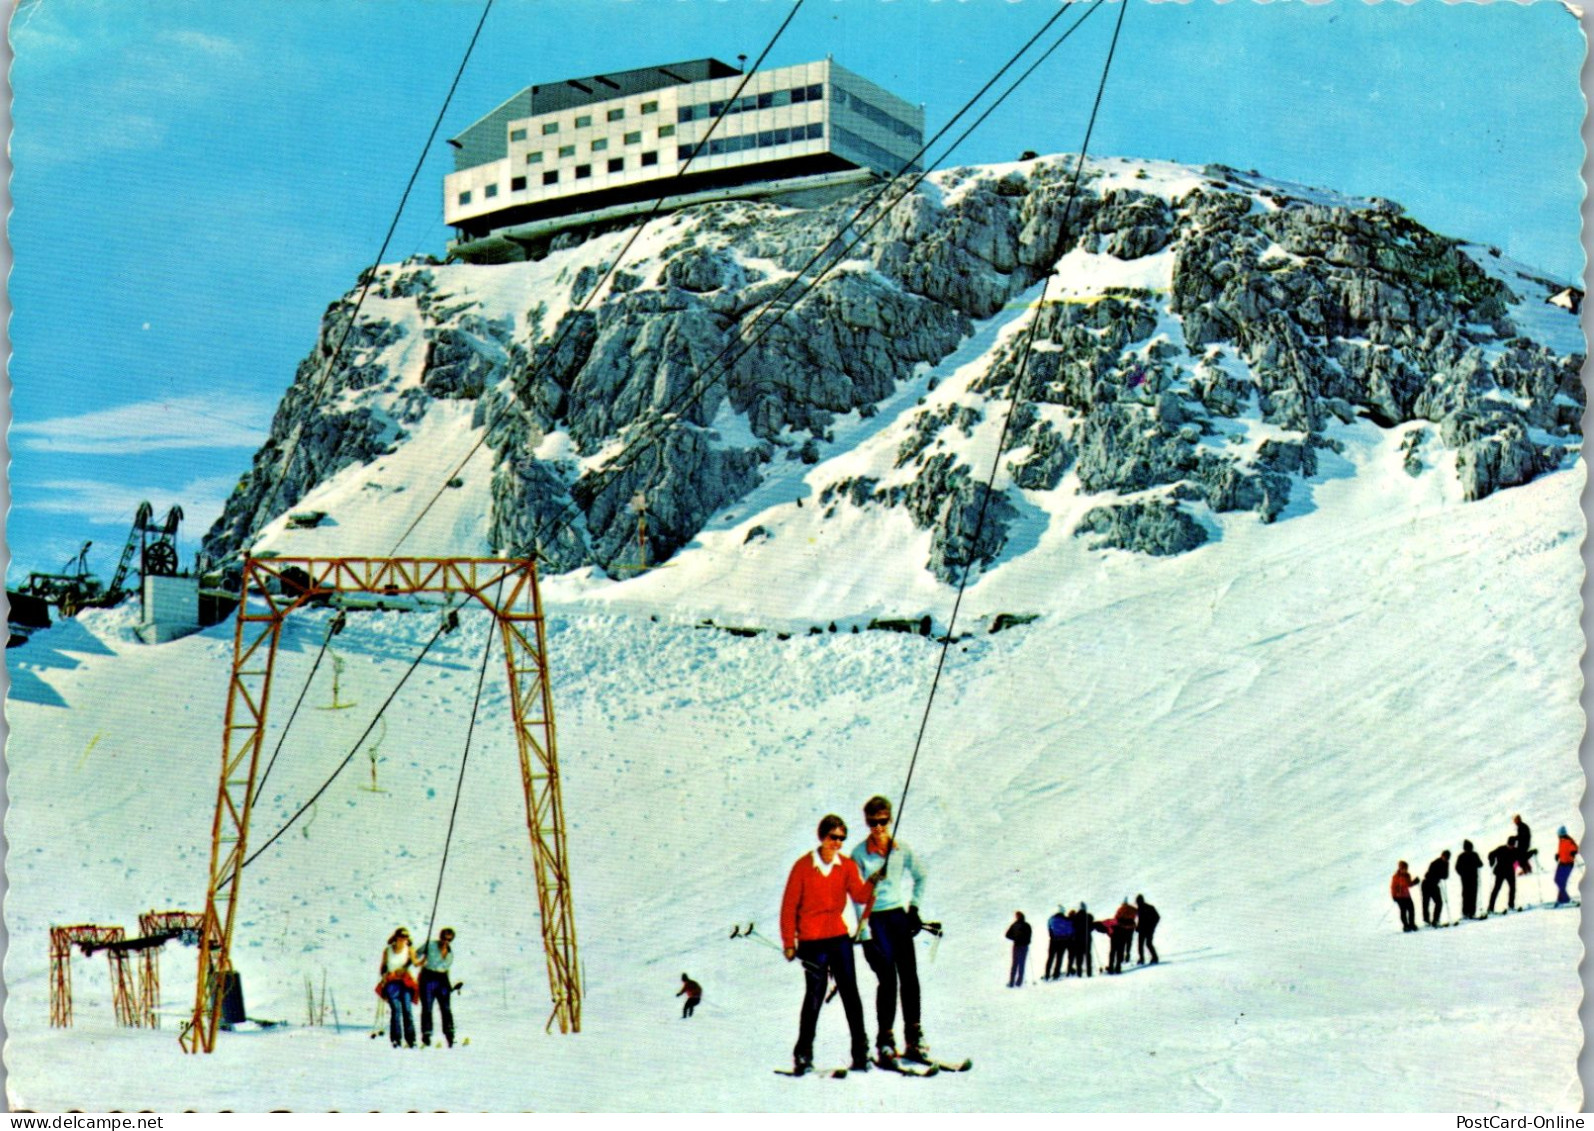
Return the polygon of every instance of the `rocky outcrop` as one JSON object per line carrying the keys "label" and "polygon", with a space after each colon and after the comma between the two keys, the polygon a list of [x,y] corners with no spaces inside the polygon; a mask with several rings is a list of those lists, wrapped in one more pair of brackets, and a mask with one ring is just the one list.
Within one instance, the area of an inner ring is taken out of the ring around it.
{"label": "rocky outcrop", "polygon": [[[1095,545],[1151,554],[1183,553],[1207,541],[1214,514],[1247,513],[1272,523],[1311,482],[1337,428],[1432,425],[1402,450],[1408,474],[1431,474],[1438,444],[1454,451],[1462,495],[1474,500],[1555,469],[1575,451],[1584,407],[1580,354],[1563,355],[1523,335],[1510,314],[1520,296],[1455,241],[1428,231],[1388,202],[1328,203],[1217,165],[1196,172],[1202,186],[1176,196],[1143,173],[1133,179],[1088,167],[1076,188],[1072,160],[1047,159],[1003,173],[954,169],[884,212],[868,193],[808,211],[742,203],[712,205],[658,221],[669,245],[616,271],[572,232],[553,254],[570,257],[542,288],[510,301],[461,270],[423,261],[378,269],[368,280],[377,302],[354,317],[355,295],[332,304],[260,451],[204,543],[212,557],[236,549],[327,477],[393,450],[436,403],[471,402],[493,458],[488,535],[499,552],[540,554],[555,571],[593,563],[621,576],[641,558],[662,562],[780,467],[815,465],[837,453],[838,425],[897,412],[880,430],[889,455],[876,474],[839,478],[820,491],[821,508],[891,507],[932,537],[926,568],[945,582],[998,564],[1023,501],[1059,491],[1105,496],[1075,530]],[[1033,334],[1010,333],[955,395],[902,399],[896,394],[1050,274],[1065,255],[1071,264],[1158,264],[1167,285],[1106,286],[1050,296],[1033,314]],[[968,453],[1006,428],[1001,477],[989,492]],[[630,502],[640,494],[648,506],[645,547]]]}

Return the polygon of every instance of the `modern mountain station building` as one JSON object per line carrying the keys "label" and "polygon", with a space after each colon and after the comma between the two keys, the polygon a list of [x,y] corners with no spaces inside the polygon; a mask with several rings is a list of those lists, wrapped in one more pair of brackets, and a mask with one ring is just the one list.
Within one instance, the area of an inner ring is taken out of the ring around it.
{"label": "modern mountain station building", "polygon": [[552,237],[568,229],[650,213],[663,194],[665,211],[716,200],[780,197],[784,203],[811,205],[835,198],[873,179],[911,168],[923,143],[924,111],[829,60],[755,72],[735,99],[745,75],[734,66],[708,58],[528,86],[452,139],[456,170],[444,177],[444,219],[456,232],[448,247],[453,257],[478,262],[522,260],[544,254]]}

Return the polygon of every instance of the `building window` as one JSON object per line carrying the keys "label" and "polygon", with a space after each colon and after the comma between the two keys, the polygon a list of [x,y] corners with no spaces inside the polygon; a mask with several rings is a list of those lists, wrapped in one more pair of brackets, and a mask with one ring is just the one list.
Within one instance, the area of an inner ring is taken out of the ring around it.
{"label": "building window", "polygon": [[523,176],[511,178],[511,192],[517,192],[524,191],[527,186],[527,178]]}
{"label": "building window", "polygon": [[673,125],[665,125],[658,128],[658,135],[661,139],[674,136],[677,128]]}
{"label": "building window", "polygon": [[600,152],[608,149],[608,139],[595,139],[591,144],[591,148],[593,152]]}
{"label": "building window", "polygon": [[551,135],[559,132],[559,126],[557,122],[545,122],[542,126],[542,135]]}
{"label": "building window", "polygon": [[574,126],[579,129],[591,126],[592,119],[590,115],[583,115],[575,118]]}
{"label": "building window", "polygon": [[625,115],[623,108],[613,108],[608,110],[606,115],[607,121],[618,121],[623,119]]}
{"label": "building window", "polygon": [[575,145],[568,145],[559,147],[558,156],[562,158],[573,157],[575,154]]}
{"label": "building window", "polygon": [[543,162],[543,151],[536,151],[534,152],[528,152],[525,157],[525,164],[539,164]]}
{"label": "building window", "polygon": [[686,145],[678,146],[678,161],[685,162],[690,160],[693,154],[694,147]]}
{"label": "building window", "polygon": [[642,166],[656,166],[658,163],[658,156],[656,151],[648,151],[642,153],[640,159]]}
{"label": "building window", "polygon": [[624,144],[629,145],[640,144],[642,139],[641,131],[634,131],[628,132],[624,135]]}
{"label": "building window", "polygon": [[645,115],[657,112],[658,108],[658,101],[646,101],[641,104],[640,113]]}
{"label": "building window", "polygon": [[527,137],[527,132],[525,128],[510,130],[509,139],[512,142],[516,142],[525,141]]}
{"label": "building window", "polygon": [[498,185],[495,183],[486,185],[484,191],[485,198],[495,198],[498,194]]}
{"label": "building window", "polygon": [[575,166],[575,177],[578,179],[589,178],[591,175],[591,166],[584,164]]}
{"label": "building window", "polygon": [[613,158],[608,160],[608,172],[613,173],[623,172],[624,168],[624,158]]}
{"label": "building window", "polygon": [[467,190],[460,193],[458,197],[458,201],[459,205],[464,206],[471,204],[472,200],[472,195],[471,191]]}
{"label": "building window", "polygon": [[819,101],[823,100],[823,84],[814,84],[801,88],[794,88],[791,92],[791,101],[795,103]]}
{"label": "building window", "polygon": [[557,184],[559,179],[559,173],[556,169],[543,172],[542,181],[543,185],[546,186]]}

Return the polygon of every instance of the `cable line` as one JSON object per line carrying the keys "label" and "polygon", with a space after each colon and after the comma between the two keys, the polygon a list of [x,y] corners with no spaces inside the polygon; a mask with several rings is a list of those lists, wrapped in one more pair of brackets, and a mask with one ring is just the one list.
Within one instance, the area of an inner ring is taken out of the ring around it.
{"label": "cable line", "polygon": [[360,746],[371,733],[387,708],[433,646],[451,628],[447,617],[401,678],[387,698],[378,709],[365,730],[346,756],[329,777],[301,807],[259,848],[239,864],[234,874],[251,864],[286,832],[319,798],[331,785],[356,754]]}
{"label": "cable line", "polygon": [[[780,317],[763,321],[765,314],[785,297],[803,278],[908,171],[993,86],[1068,9],[1063,5],[993,76],[894,176],[882,184],[791,278],[748,319],[739,326],[735,335],[687,386],[646,421],[637,426],[637,432],[611,461],[592,474],[602,482],[587,491],[590,504],[624,473],[632,469],[647,447],[663,436],[671,424],[670,417],[682,409],[690,407],[707,392],[713,379],[730,369],[763,340],[780,321]],[[929,167],[921,168],[897,197],[878,211],[874,219],[851,239],[826,267],[817,272],[785,310],[794,309],[892,210],[929,176]],[[943,162],[1008,96],[1099,7],[1103,0],[1096,0],[1063,35],[968,128],[938,158]],[[579,515],[579,508],[573,499],[545,526],[540,524],[531,534],[531,553],[538,553],[543,535],[558,536]],[[742,338],[752,326],[761,326],[758,334],[744,344]],[[721,366],[722,362],[739,344],[743,348]]]}
{"label": "cable line", "polygon": [[[362,273],[363,281],[355,304],[320,377],[311,389],[310,406],[318,404],[342,353],[345,344],[376,276],[375,268],[381,264],[395,233],[402,214],[475,47],[494,0],[486,0],[484,8],[441,107],[405,188],[372,268]],[[303,435],[306,413],[296,427],[281,463],[283,479],[279,481],[279,489],[286,480],[291,468],[291,460]]]}
{"label": "cable line", "polygon": [[279,736],[276,746],[256,788],[254,798],[251,804],[251,811],[258,803],[266,782],[308,691],[317,670],[328,649],[332,637],[342,631],[345,623],[344,614],[340,611],[330,622],[319,652],[302,687],[293,709]]}
{"label": "cable line", "polygon": [[[1024,384],[1034,336],[1052,279],[1057,273],[1055,269],[1047,274],[1038,303],[1028,325],[1007,413],[977,515],[970,546],[977,546],[1014,417],[1023,400]],[[955,631],[956,623],[973,565],[972,552],[969,560],[964,563],[955,601],[939,655],[892,827],[892,843],[888,847],[884,869],[889,860],[933,705]],[[1120,0],[1120,9],[1070,186],[1060,230],[1065,235],[1118,40],[1124,17],[1129,5],[1128,0]]]}
{"label": "cable line", "polygon": [[472,739],[484,686],[485,675],[493,641],[493,624],[488,624],[480,671],[451,811],[429,920],[425,940],[429,944],[431,940],[448,860]]}
{"label": "cable line", "polygon": [[[687,174],[692,164],[708,144],[715,130],[738,102],[742,92],[806,1],[797,1],[751,67],[745,70],[741,81],[679,169],[665,184],[665,188],[648,213],[637,226],[574,313],[578,316],[586,311],[640,237],[647,224],[660,213],[674,183]],[[497,418],[484,420],[481,435],[454,469],[445,477],[435,493],[390,549],[389,556],[394,556],[446,489],[448,484],[460,475],[465,467],[485,443]],[[551,360],[559,355],[559,349],[577,321],[568,313],[562,320],[563,326],[541,362],[530,372],[528,380],[534,380]]]}

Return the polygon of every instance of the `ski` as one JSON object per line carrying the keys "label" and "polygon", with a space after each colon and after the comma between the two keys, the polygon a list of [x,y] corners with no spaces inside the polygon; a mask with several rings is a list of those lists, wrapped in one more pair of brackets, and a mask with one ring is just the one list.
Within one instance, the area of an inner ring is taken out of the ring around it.
{"label": "ski", "polygon": [[878,1059],[874,1062],[876,1067],[880,1070],[911,1077],[928,1077],[936,1075],[941,1071],[940,1066],[935,1064],[915,1065],[911,1066],[903,1063],[898,1059]]}
{"label": "ski", "polygon": [[910,1063],[934,1069],[939,1072],[959,1073],[969,1071],[972,1067],[972,1059],[966,1059],[959,1063],[932,1059],[921,1060],[905,1056],[900,1059],[906,1060]]}
{"label": "ski", "polygon": [[849,1068],[836,1068],[828,1070],[807,1069],[802,1071],[791,1069],[774,1069],[775,1074],[794,1078],[809,1076],[827,1077],[833,1079],[843,1079],[849,1074]]}

